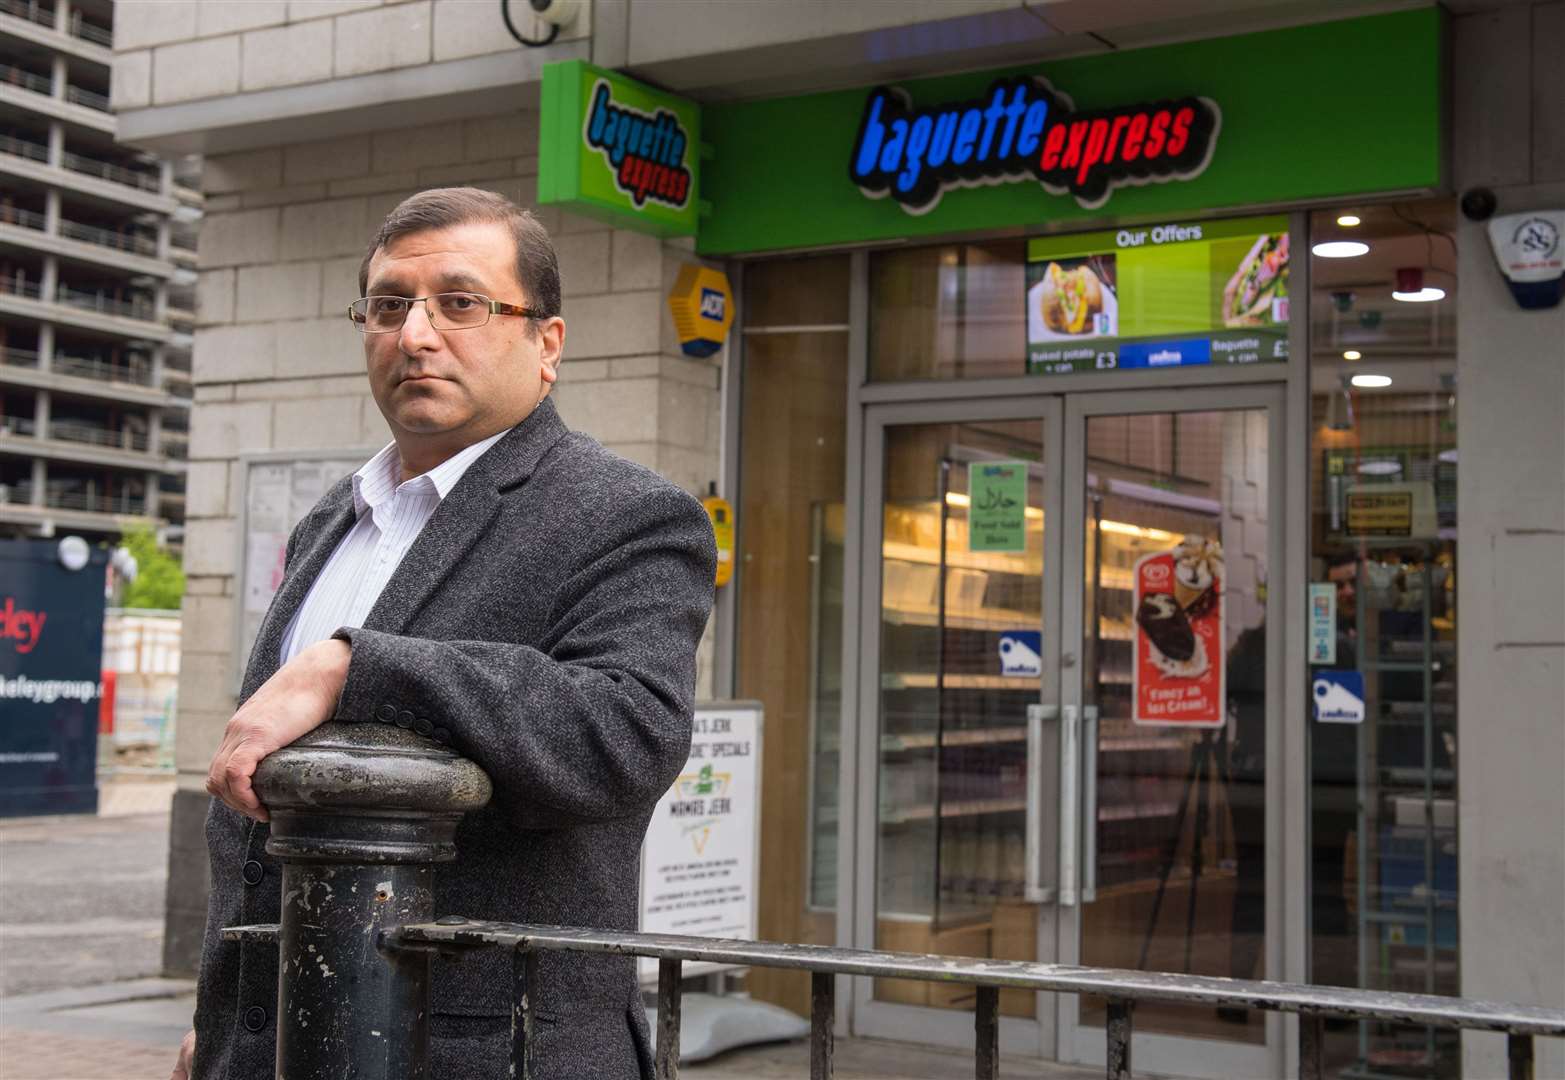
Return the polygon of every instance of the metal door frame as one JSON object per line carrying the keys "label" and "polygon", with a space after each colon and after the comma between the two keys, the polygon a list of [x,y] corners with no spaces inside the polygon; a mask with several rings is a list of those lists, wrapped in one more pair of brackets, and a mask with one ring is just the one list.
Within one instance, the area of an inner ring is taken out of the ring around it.
{"label": "metal door frame", "polygon": [[[1058,394],[969,401],[869,405],[862,411],[862,493],[857,558],[850,554],[847,566],[857,571],[859,677],[853,683],[858,721],[854,733],[857,767],[851,780],[856,798],[856,850],[864,855],[854,865],[853,937],[866,948],[875,948],[877,908],[879,801],[881,570],[886,429],[893,426],[1028,419],[1041,425],[1045,533],[1041,625],[1044,643],[1059,640],[1060,586],[1059,557],[1049,558],[1048,523],[1062,521],[1063,400]],[[873,979],[855,978],[851,995],[855,1035],[905,1040],[909,1031],[917,1030],[920,1042],[968,1048],[972,1039],[972,1016],[963,1011],[880,1002],[873,998]],[[1001,1052],[1053,1057],[1056,1049],[1053,1029],[1054,995],[1040,995],[1035,1019],[1000,1018]],[[1052,955],[1058,935],[1051,903],[1038,904],[1040,952]],[[1058,700],[1058,669],[1045,661],[1039,688],[1039,702]],[[1052,786],[1043,792],[1043,806],[1054,805]]]}
{"label": "metal door frame", "polygon": [[[1074,394],[1066,398],[1063,528],[1054,535],[1063,545],[1061,564],[1063,581],[1085,581],[1086,475],[1086,420],[1091,417],[1145,414],[1265,409],[1268,427],[1268,589],[1266,603],[1267,693],[1265,924],[1262,978],[1284,978],[1284,831],[1283,798],[1288,778],[1283,775],[1284,665],[1292,628],[1285,613],[1286,547],[1285,484],[1288,438],[1285,420],[1286,390],[1282,383],[1221,388],[1209,387]],[[1133,1055],[1154,1063],[1157,1071],[1181,1076],[1283,1076],[1285,1032],[1281,1014],[1268,1012],[1263,1045],[1136,1032]],[[1079,1025],[1077,997],[1059,995],[1055,1025],[1059,1033],[1059,1061],[1104,1065],[1107,1047],[1101,1029]],[[1079,652],[1086,619],[1082,587],[1063,591],[1061,651]],[[1057,957],[1064,964],[1081,963],[1081,908],[1060,906]],[[1083,705],[1082,665],[1061,665],[1061,703],[1064,708]]]}

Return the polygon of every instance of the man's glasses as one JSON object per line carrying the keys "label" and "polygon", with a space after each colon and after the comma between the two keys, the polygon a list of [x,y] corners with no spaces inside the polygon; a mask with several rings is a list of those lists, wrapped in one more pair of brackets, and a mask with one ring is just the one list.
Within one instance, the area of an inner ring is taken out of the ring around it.
{"label": "man's glasses", "polygon": [[430,324],[434,329],[444,331],[476,328],[485,325],[493,314],[538,318],[543,314],[531,309],[493,300],[485,295],[469,292],[448,292],[417,298],[384,295],[363,297],[353,302],[348,309],[350,321],[363,333],[387,333],[399,331],[403,326],[409,312],[416,303],[424,303]]}

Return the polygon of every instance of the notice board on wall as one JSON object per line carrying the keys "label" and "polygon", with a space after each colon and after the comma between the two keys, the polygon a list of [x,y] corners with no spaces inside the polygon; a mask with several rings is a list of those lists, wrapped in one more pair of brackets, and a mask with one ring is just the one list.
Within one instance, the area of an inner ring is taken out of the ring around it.
{"label": "notice board on wall", "polygon": [[282,580],[287,542],[294,527],[338,480],[356,471],[377,452],[378,448],[363,450],[338,450],[303,453],[283,453],[248,456],[240,459],[240,516],[236,614],[234,630],[235,686],[239,685],[263,619]]}
{"label": "notice board on wall", "polygon": [[[756,934],[763,713],[760,702],[746,701],[700,704],[695,710],[691,754],[684,769],[657,804],[643,844],[640,901],[640,929],[644,932],[720,938],[753,939]],[[658,961],[642,958],[638,968],[643,981],[657,980]],[[724,965],[686,963],[683,969],[686,976],[724,970]]]}

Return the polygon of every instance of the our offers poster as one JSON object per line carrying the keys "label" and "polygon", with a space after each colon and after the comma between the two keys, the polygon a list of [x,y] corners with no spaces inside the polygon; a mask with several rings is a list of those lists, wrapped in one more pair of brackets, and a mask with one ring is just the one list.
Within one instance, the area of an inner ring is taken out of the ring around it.
{"label": "our offers poster", "polygon": [[1286,216],[1274,216],[1142,226],[1070,236],[1034,238],[1028,241],[1026,277],[1027,372],[1040,375],[1086,371],[1286,362],[1288,356],[1290,235]]}
{"label": "our offers poster", "polygon": [[1171,551],[1145,555],[1134,566],[1135,636],[1133,670],[1134,722],[1141,725],[1186,727],[1219,727],[1225,723],[1225,704],[1224,567],[1220,541],[1191,535]]}

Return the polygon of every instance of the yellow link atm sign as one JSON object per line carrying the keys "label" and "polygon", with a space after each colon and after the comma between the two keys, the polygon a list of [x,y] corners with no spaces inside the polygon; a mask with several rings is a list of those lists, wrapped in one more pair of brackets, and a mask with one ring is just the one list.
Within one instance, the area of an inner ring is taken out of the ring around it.
{"label": "yellow link atm sign", "polygon": [[540,204],[557,205],[622,227],[664,236],[696,235],[699,215],[700,108],[695,103],[663,92],[614,72],[576,60],[547,64],[542,78],[538,185]]}

